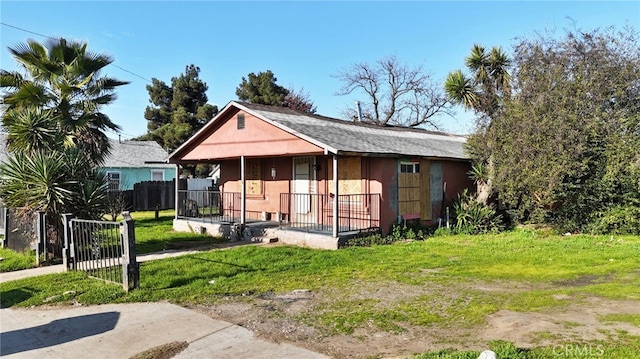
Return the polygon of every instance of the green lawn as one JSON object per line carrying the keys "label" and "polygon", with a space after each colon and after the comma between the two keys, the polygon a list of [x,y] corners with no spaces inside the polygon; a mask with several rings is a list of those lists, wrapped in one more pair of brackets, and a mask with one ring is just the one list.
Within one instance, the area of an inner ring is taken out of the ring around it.
{"label": "green lawn", "polygon": [[[132,217],[135,221],[136,245],[136,250],[137,254],[143,254],[153,252],[157,252],[170,249],[185,249],[210,245],[227,241],[223,238],[193,233],[174,232],[172,228],[172,223],[174,216],[174,210],[165,210],[159,212],[158,218],[155,218],[155,211],[149,211],[131,212]],[[0,258],[4,258],[0,261],[0,272],[5,272],[31,268],[35,267],[35,254],[32,252],[19,253],[5,248],[0,248]],[[121,216],[118,220],[122,220]]]}
{"label": "green lawn", "polygon": [[[478,326],[484,324],[487,316],[498,311],[537,312],[565,306],[593,296],[614,300],[640,300],[640,237],[621,237],[576,235],[567,237],[547,235],[532,231],[519,230],[496,235],[431,237],[424,241],[403,242],[385,246],[353,247],[332,251],[283,246],[265,247],[249,246],[220,251],[210,251],[141,264],[141,288],[125,294],[120,287],[88,279],[77,272],[22,280],[0,284],[2,307],[29,306],[55,302],[65,304],[74,301],[86,304],[157,301],[165,300],[179,304],[209,304],[235,298],[250,300],[266,293],[283,293],[302,288],[323,294],[327,298],[294,319],[321,329],[328,335],[343,334],[348,335],[368,326],[392,333],[400,333],[413,326],[421,327]],[[640,337],[629,336],[614,343],[605,343],[608,354],[640,353]],[[400,288],[393,298],[357,295],[365,288]],[[480,354],[471,352],[426,353],[416,358],[465,358]],[[609,315],[602,321],[623,321],[637,325],[638,317]],[[549,358],[549,348],[539,348],[540,356],[530,351],[523,358]],[[135,225],[149,226],[166,221],[140,218]],[[171,244],[177,234],[173,234],[160,243]],[[507,348],[509,343],[497,343],[501,350],[521,350]],[[492,291],[482,290],[479,285],[499,288]],[[152,234],[142,243],[156,243]]]}
{"label": "green lawn", "polygon": [[138,254],[162,251],[169,249],[177,249],[188,248],[196,246],[201,246],[218,243],[226,241],[226,239],[199,234],[173,231],[172,226],[175,210],[165,210],[159,212],[159,216],[156,220],[154,211],[149,211],[131,212],[132,217],[135,221],[136,245],[136,250]]}
{"label": "green lawn", "polygon": [[35,252],[31,251],[26,251],[23,253],[19,253],[7,248],[0,248],[0,258],[3,258],[0,262],[0,272],[6,272],[24,269],[31,268],[35,267],[36,263],[36,259]]}

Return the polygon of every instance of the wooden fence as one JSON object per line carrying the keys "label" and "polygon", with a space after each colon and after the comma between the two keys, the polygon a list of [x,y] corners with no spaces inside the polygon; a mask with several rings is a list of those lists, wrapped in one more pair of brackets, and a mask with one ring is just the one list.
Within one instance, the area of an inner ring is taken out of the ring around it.
{"label": "wooden fence", "polygon": [[133,190],[129,190],[113,193],[111,194],[116,196],[121,195],[124,202],[124,208],[129,211],[142,211],[172,209],[175,207],[175,188],[174,181],[146,181],[134,184]]}

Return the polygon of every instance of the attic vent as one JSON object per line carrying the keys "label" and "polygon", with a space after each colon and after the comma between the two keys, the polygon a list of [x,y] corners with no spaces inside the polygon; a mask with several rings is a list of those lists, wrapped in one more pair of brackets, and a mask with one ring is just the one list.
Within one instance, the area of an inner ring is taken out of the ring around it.
{"label": "attic vent", "polygon": [[238,114],[237,117],[237,129],[244,129],[245,127],[245,118],[244,114]]}

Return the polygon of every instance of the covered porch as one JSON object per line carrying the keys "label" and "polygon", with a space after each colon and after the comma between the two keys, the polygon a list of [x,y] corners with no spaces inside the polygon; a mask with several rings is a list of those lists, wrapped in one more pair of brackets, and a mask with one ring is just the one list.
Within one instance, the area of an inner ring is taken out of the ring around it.
{"label": "covered porch", "polygon": [[280,193],[278,211],[258,211],[247,208],[244,217],[241,212],[242,208],[242,193],[236,192],[222,192],[218,190],[178,190],[178,208],[175,219],[197,220],[203,223],[234,223],[243,224],[259,222],[277,223],[278,227],[330,234],[334,235],[334,208],[337,208],[337,235],[376,231],[380,229],[380,194],[339,195],[337,202],[332,194],[288,193]]}
{"label": "covered porch", "polygon": [[[339,165],[347,163],[336,155],[306,155],[302,156],[284,155],[280,157],[241,157],[237,159],[225,159],[217,162],[220,166],[220,185],[218,189],[204,190],[191,190],[176,188],[176,215],[173,228],[177,230],[203,232],[231,237],[265,241],[274,241],[319,248],[337,248],[343,240],[355,236],[380,231],[381,205],[381,194],[363,190],[370,190],[369,180],[362,177],[359,168],[356,175],[346,175]],[[349,193],[341,194],[342,190]]]}

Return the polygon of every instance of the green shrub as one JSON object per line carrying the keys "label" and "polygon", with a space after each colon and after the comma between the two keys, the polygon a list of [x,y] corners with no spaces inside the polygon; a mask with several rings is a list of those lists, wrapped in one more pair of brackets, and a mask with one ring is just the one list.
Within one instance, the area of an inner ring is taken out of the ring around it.
{"label": "green shrub", "polygon": [[425,238],[427,230],[419,223],[411,223],[407,224],[393,223],[389,236],[393,238],[394,241],[405,240],[422,240]]}
{"label": "green shrub", "polygon": [[454,210],[455,222],[453,228],[454,233],[467,234],[474,234],[495,233],[501,231],[504,227],[501,215],[496,213],[494,206],[490,204],[489,205],[476,201],[475,197],[469,194],[467,189],[459,194],[453,206]]}
{"label": "green shrub", "polygon": [[454,234],[454,233],[452,229],[453,228],[441,227],[435,230],[433,234],[435,236],[446,236]]}
{"label": "green shrub", "polygon": [[344,247],[369,247],[373,245],[383,245],[390,244],[398,240],[391,236],[383,236],[380,234],[374,234],[374,235],[355,237],[347,239],[343,246]]}
{"label": "green shrub", "polygon": [[620,205],[608,209],[602,212],[597,212],[588,227],[589,231],[593,233],[604,234],[610,233],[615,234],[640,234],[640,206]]}
{"label": "green shrub", "polygon": [[344,245],[342,247],[364,246],[381,245],[392,244],[392,243],[404,240],[423,240],[428,235],[429,230],[418,223],[408,225],[404,224],[394,223],[388,235],[384,236],[380,234],[371,235],[351,238],[345,241]]}

